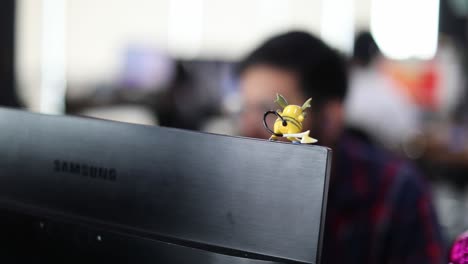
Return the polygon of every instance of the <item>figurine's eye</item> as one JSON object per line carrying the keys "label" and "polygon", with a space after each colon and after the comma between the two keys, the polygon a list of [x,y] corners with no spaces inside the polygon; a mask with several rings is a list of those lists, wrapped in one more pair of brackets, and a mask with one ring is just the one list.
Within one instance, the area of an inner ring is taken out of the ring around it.
{"label": "figurine's eye", "polygon": [[287,122],[284,120],[283,119],[282,124],[283,126],[287,126]]}

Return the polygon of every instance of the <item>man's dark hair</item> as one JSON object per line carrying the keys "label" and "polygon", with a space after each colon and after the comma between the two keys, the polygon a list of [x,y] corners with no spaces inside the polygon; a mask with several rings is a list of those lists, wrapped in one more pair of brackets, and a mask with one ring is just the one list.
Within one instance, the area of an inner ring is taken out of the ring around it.
{"label": "man's dark hair", "polygon": [[344,58],[336,51],[327,46],[324,42],[308,33],[299,31],[295,31],[276,36],[268,40],[260,46],[239,63],[237,70],[239,76],[250,67],[257,65],[269,65],[294,72],[299,76],[301,89],[305,96],[312,97],[315,103],[324,102],[331,99],[344,100],[347,90],[347,67]]}

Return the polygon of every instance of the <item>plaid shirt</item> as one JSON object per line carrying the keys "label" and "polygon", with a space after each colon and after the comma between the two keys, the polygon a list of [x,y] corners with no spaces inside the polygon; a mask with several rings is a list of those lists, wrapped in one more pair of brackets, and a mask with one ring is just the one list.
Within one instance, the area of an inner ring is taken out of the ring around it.
{"label": "plaid shirt", "polygon": [[398,159],[369,143],[364,137],[354,133],[346,133],[334,151],[333,167],[329,190],[323,254],[323,264],[345,263],[354,264],[376,263],[380,264],[391,263],[406,264],[443,263],[444,256],[442,239],[437,220],[432,204],[429,188],[424,180],[413,167],[406,162]]}

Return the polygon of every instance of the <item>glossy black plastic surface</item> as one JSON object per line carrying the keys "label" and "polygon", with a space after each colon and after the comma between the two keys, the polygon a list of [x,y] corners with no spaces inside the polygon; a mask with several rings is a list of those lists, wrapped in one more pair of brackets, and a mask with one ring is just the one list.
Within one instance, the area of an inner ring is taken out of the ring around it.
{"label": "glossy black plastic surface", "polygon": [[[143,259],[165,259],[154,263],[189,263],[185,260],[167,262],[160,251],[177,252],[189,256],[190,263],[254,263],[265,261],[318,263],[331,154],[329,149],[316,146],[296,145],[258,140],[199,133],[167,128],[143,126],[84,118],[41,115],[0,108],[0,207],[20,213],[24,217],[30,217],[31,225],[45,225],[37,221],[68,224],[90,232],[107,232],[109,237],[101,242],[110,250],[128,242],[127,255],[137,255],[139,251]],[[64,227],[63,243],[84,244]]]}

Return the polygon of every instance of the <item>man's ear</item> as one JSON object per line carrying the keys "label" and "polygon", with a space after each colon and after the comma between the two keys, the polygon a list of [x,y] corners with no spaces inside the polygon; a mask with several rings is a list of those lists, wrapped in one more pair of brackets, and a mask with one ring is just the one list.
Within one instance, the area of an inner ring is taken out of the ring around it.
{"label": "man's ear", "polygon": [[323,134],[327,136],[327,139],[322,140],[322,141],[326,140],[330,147],[338,138],[342,131],[344,127],[345,116],[344,109],[344,105],[341,100],[335,99],[336,100],[331,100],[325,103],[322,108],[321,112],[322,112],[321,118],[324,119],[320,121],[324,123],[318,125],[322,127],[321,128]]}

